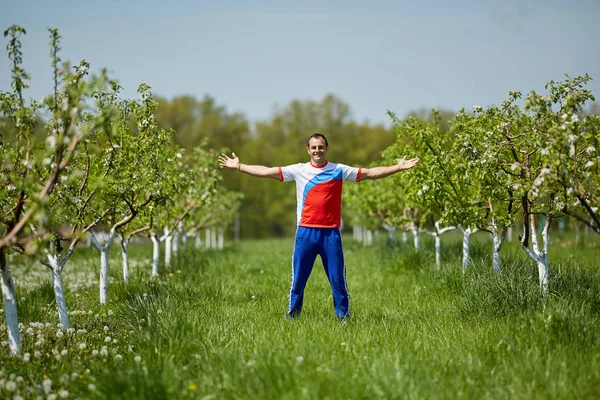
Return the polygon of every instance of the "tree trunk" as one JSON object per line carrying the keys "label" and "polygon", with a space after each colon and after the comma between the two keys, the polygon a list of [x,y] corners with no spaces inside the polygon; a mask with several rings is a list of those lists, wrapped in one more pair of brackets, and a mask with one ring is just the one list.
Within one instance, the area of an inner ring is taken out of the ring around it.
{"label": "tree trunk", "polygon": [[404,231],[402,233],[402,242],[404,246],[408,245],[408,232]]}
{"label": "tree trunk", "polygon": [[151,275],[154,277],[158,276],[158,272],[160,253],[160,243],[158,239],[155,234],[151,234],[150,238],[153,244],[153,250],[152,267],[152,271]]}
{"label": "tree trunk", "polygon": [[420,238],[418,230],[416,228],[412,228],[411,230],[413,235],[413,240],[414,246],[417,251],[419,251],[420,247]]}
{"label": "tree trunk", "polygon": [[389,244],[394,244],[395,242],[395,233],[396,227],[392,226],[390,226],[384,223],[382,226],[387,231],[388,235],[388,240]]}
{"label": "tree trunk", "polygon": [[211,229],[211,249],[217,249],[216,231],[216,227],[214,225]]}
{"label": "tree trunk", "polygon": [[174,232],[172,236],[172,254],[177,254],[179,250],[179,240],[181,236],[180,231],[178,230]]}
{"label": "tree trunk", "polygon": [[197,249],[201,248],[201,240],[200,233],[198,232],[196,232],[194,236],[195,236],[195,248]]}
{"label": "tree trunk", "polygon": [[476,228],[469,228],[465,229],[460,227],[459,228],[463,234],[463,255],[462,262],[463,274],[467,269],[469,264],[470,258],[470,249],[471,247],[470,236],[475,233],[480,229]]}
{"label": "tree trunk", "polygon": [[122,254],[122,259],[123,279],[126,284],[128,282],[129,272],[129,268],[128,249],[129,239],[127,239],[123,238],[121,242]]}
{"label": "tree trunk", "polygon": [[63,329],[67,329],[70,328],[70,324],[68,315],[66,302],[62,280],[62,269],[63,263],[52,263],[52,268],[53,285],[56,303],[60,322]]}
{"label": "tree trunk", "polygon": [[211,247],[211,229],[209,228],[205,228],[205,245],[206,249],[210,249]]}
{"label": "tree trunk", "polygon": [[14,355],[20,354],[21,350],[17,311],[17,305],[14,288],[14,284],[6,256],[5,249],[0,249],[0,263],[3,300],[6,324],[8,335],[9,349],[11,354]]}
{"label": "tree trunk", "polygon": [[540,287],[543,296],[546,297],[549,280],[549,261],[548,257],[549,239],[549,233],[552,216],[546,216],[543,230],[542,231],[542,236],[543,246],[541,252],[538,245],[537,234],[535,226],[535,219],[532,214],[530,217],[530,227],[532,248],[525,246],[522,242],[522,247],[526,253],[536,264],[538,268],[538,275]]}
{"label": "tree trunk", "polygon": [[500,251],[503,245],[506,235],[506,230],[503,230],[501,234],[494,228],[492,232],[493,240],[492,265],[493,271],[498,273],[500,270],[501,259],[500,256]]}
{"label": "tree trunk", "polygon": [[101,252],[100,271],[100,283],[99,287],[100,303],[102,304],[106,304],[108,297],[109,275],[108,276],[109,266],[109,250],[116,233],[115,229],[111,229],[107,238],[104,244],[100,244],[93,233],[90,233],[92,242]]}
{"label": "tree trunk", "polygon": [[173,235],[169,230],[168,228],[165,228],[164,240],[165,242],[165,266],[169,269],[171,265],[172,247]]}
{"label": "tree trunk", "polygon": [[222,250],[224,245],[224,230],[223,228],[219,228],[218,230],[217,247],[220,250]]}

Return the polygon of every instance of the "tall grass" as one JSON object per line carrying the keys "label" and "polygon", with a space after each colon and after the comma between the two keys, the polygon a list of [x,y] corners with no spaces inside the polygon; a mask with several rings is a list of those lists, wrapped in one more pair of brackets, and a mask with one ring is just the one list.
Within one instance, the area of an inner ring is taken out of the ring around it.
{"label": "tall grass", "polygon": [[[473,241],[473,263],[464,275],[460,269],[460,238],[451,236],[444,241],[443,265],[436,269],[430,243],[425,239],[422,251],[383,244],[366,248],[345,238],[347,273],[352,319],[343,326],[335,316],[330,288],[319,260],[316,264],[305,291],[305,306],[300,319],[284,321],[291,276],[291,239],[244,242],[220,252],[198,251],[183,247],[169,269],[163,267],[159,279],[150,279],[150,248],[142,246],[132,251],[133,265],[129,284],[120,283],[118,253],[112,254],[110,301],[105,307],[99,306],[97,286],[74,285],[79,273],[97,274],[99,256],[82,252],[64,276],[73,330],[60,335],[51,287],[46,283],[19,288],[19,307],[25,353],[31,354],[28,360],[8,356],[8,348],[2,347],[0,398],[18,394],[28,399],[44,394],[44,378],[52,381],[51,395],[67,391],[70,397],[108,399],[120,398],[277,399],[409,399],[600,398],[600,280],[594,238],[583,248],[573,248],[551,255],[551,284],[547,298],[541,297],[535,266],[522,255],[515,243],[508,243],[503,250],[502,274],[491,272],[488,237],[481,235]],[[16,382],[15,392],[6,389],[7,381]],[[22,265],[13,272],[18,276]]]}

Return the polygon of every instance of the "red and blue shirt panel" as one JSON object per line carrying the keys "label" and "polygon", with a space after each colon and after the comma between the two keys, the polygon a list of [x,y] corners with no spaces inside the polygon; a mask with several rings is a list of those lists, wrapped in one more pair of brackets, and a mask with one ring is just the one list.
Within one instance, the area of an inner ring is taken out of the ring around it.
{"label": "red and blue shirt panel", "polygon": [[352,167],[342,164],[328,162],[322,166],[317,166],[309,162],[279,167],[280,182],[295,181],[297,193],[297,221],[299,226],[321,228],[335,228],[340,227],[342,186],[343,181],[360,182],[361,169]]}

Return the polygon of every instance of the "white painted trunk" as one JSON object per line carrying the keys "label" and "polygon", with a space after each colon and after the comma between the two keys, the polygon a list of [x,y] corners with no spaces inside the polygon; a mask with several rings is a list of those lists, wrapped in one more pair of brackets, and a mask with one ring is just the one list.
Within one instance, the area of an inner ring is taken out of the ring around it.
{"label": "white painted trunk", "polygon": [[494,230],[492,234],[493,238],[492,264],[493,271],[498,273],[499,271],[500,273],[500,261],[501,263],[500,254],[500,250],[502,246],[502,241],[500,236],[497,231]]}
{"label": "white painted trunk", "polygon": [[153,277],[158,276],[158,272],[160,253],[160,243],[156,236],[154,234],[150,236],[150,237],[153,244],[153,249],[152,268],[152,272],[151,274]]}
{"label": "white painted trunk", "polygon": [[541,290],[544,297],[546,296],[549,282],[549,261],[548,256],[549,240],[549,234],[551,218],[546,217],[546,219],[542,233],[542,250],[539,249],[534,218],[530,218],[530,226],[532,249],[527,246],[522,246],[529,258],[536,262],[538,269],[538,277]]}
{"label": "white painted trunk", "polygon": [[462,253],[462,267],[463,273],[467,271],[469,263],[470,257],[470,237],[472,233],[470,228],[465,229],[459,228],[463,234],[462,247],[463,252]]}
{"label": "white painted trunk", "polygon": [[126,284],[128,282],[129,272],[128,248],[129,239],[124,239],[121,241],[122,253],[122,259],[123,279]]}
{"label": "white painted trunk", "polygon": [[171,265],[172,245],[173,236],[168,234],[165,238],[165,265],[168,269]]}
{"label": "white painted trunk", "polygon": [[105,304],[108,298],[108,267],[109,249],[105,246],[101,251],[100,276],[100,287],[99,285],[100,303]]}
{"label": "white painted trunk", "polygon": [[384,224],[383,225],[384,229],[387,231],[388,235],[388,240],[390,244],[393,244],[395,241],[395,232],[396,228],[395,227]]}
{"label": "white painted trunk", "polygon": [[372,231],[370,230],[365,230],[363,233],[363,244],[367,246],[370,246],[372,243]]}
{"label": "white painted trunk", "polygon": [[172,253],[176,255],[179,250],[179,242],[180,236],[181,236],[179,231],[176,231],[172,236]]}
{"label": "white painted trunk", "polygon": [[379,243],[380,238],[380,234],[379,230],[376,230],[373,235],[374,235],[375,241],[375,243]]}
{"label": "white painted trunk", "polygon": [[234,219],[234,240],[236,243],[239,242],[240,238],[240,218],[238,214],[237,213]]}
{"label": "white painted trunk", "polygon": [[512,240],[513,230],[512,226],[509,226],[507,229],[507,238],[510,243]]}
{"label": "white painted trunk", "polygon": [[14,289],[14,284],[11,273],[9,268],[8,261],[5,257],[4,249],[0,249],[3,254],[0,254],[0,260],[4,261],[0,264],[1,274],[3,301],[5,317],[8,335],[9,349],[10,353],[14,355],[20,354],[21,350],[17,311],[17,304]]}
{"label": "white painted trunk", "polygon": [[356,228],[356,233],[355,240],[359,242],[362,242],[363,238],[363,232],[362,227],[358,226]]}
{"label": "white painted trunk", "polygon": [[549,270],[548,259],[547,255],[543,255],[545,256],[539,258],[541,259],[537,261],[538,271],[538,276],[541,290],[545,297],[549,283]]}
{"label": "white painted trunk", "polygon": [[211,229],[209,228],[205,228],[205,245],[206,249],[210,249],[211,247]]}
{"label": "white painted trunk", "polygon": [[56,303],[60,321],[62,329],[66,329],[70,328],[70,324],[67,309],[62,280],[62,267],[55,263],[52,267],[52,271],[53,285]]}
{"label": "white painted trunk", "polygon": [[106,304],[108,297],[109,275],[108,277],[109,265],[109,251],[116,234],[116,230],[111,229],[106,239],[104,244],[100,244],[93,233],[90,233],[91,239],[95,247],[99,249],[101,254],[100,267],[100,281],[99,286],[100,304]]}
{"label": "white painted trunk", "polygon": [[413,239],[414,246],[417,251],[420,249],[420,238],[419,233],[417,229],[412,229]]}
{"label": "white painted trunk", "polygon": [[217,247],[219,250],[223,249],[224,243],[224,230],[223,228],[219,228],[218,233],[217,243]]}
{"label": "white painted trunk", "polygon": [[402,233],[402,241],[403,245],[408,245],[408,232],[404,231]]}
{"label": "white painted trunk", "polygon": [[199,249],[199,247],[200,249],[202,244],[201,242],[201,238],[199,232],[196,232],[194,236],[195,238],[195,248]]}
{"label": "white painted trunk", "polygon": [[211,235],[210,234],[211,240],[211,249],[217,249],[216,229],[216,227],[213,226],[210,231]]}
{"label": "white painted trunk", "polygon": [[441,263],[441,235],[437,234],[435,236],[435,255],[436,265],[439,267]]}

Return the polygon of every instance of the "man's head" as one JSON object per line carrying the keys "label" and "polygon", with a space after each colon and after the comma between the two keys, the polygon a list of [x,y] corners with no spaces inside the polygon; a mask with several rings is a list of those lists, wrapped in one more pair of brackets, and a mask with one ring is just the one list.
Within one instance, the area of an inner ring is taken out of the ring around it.
{"label": "man's head", "polygon": [[314,165],[321,166],[325,165],[327,163],[326,156],[328,149],[328,143],[326,138],[323,134],[315,133],[310,136],[307,142],[307,151],[311,158],[311,161]]}

